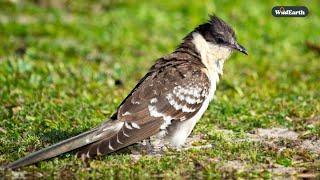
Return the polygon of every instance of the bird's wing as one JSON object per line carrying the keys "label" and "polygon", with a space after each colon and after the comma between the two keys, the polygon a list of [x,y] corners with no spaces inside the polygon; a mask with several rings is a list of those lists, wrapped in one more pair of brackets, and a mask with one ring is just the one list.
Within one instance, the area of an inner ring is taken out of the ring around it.
{"label": "bird's wing", "polygon": [[119,107],[114,117],[110,120],[105,122],[100,126],[91,130],[30,154],[4,167],[14,169],[27,165],[35,163],[42,160],[48,159],[78,148],[84,148],[77,154],[89,156],[100,154],[106,154],[140,141],[157,133],[161,128],[165,128],[173,121],[182,121],[190,118],[199,110],[204,100],[208,94],[209,86],[209,81],[203,70],[197,66],[193,66],[189,63],[174,63],[168,61],[168,63],[156,64],[151,70],[136,86]]}
{"label": "bird's wing", "polygon": [[[86,157],[90,157],[101,154],[106,154],[140,141],[158,133],[160,129],[164,129],[172,123],[171,121],[181,121],[186,120],[194,116],[201,107],[209,92],[210,84],[208,77],[203,69],[188,62],[177,64],[166,64],[152,69],[125,99],[119,107],[117,111],[115,120],[112,123],[117,125],[118,132],[111,136],[104,138],[89,145],[78,152],[78,156]],[[97,131],[97,137],[101,138],[103,132],[113,127],[108,124],[101,126],[100,131]]]}

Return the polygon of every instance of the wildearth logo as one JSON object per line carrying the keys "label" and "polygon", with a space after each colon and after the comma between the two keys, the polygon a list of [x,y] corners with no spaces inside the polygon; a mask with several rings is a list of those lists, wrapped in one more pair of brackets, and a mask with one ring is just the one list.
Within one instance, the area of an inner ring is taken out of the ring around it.
{"label": "wildearth logo", "polygon": [[307,16],[309,12],[307,7],[303,6],[276,6],[272,8],[272,15],[276,17],[303,17]]}

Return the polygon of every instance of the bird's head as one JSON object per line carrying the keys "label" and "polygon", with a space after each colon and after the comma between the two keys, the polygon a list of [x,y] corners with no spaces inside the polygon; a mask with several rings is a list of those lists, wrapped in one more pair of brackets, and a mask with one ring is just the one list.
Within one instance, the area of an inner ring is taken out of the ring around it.
{"label": "bird's head", "polygon": [[218,17],[214,15],[211,15],[209,21],[206,23],[201,25],[197,28],[196,29],[203,37],[206,41],[212,44],[216,45],[220,47],[224,47],[232,50],[236,50],[245,54],[248,55],[247,51],[243,46],[238,43],[235,35],[234,31],[228,24]]}

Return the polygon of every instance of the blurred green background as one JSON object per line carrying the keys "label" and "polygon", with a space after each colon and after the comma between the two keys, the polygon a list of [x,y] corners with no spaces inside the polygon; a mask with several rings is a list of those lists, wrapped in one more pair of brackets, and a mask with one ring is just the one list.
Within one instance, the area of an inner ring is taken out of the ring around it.
{"label": "blurred green background", "polygon": [[[144,156],[135,161],[129,154],[117,154],[90,161],[90,168],[86,168],[80,160],[74,158],[72,153],[37,165],[22,168],[21,173],[0,170],[0,175],[14,177],[22,175],[27,177],[64,178],[112,177],[116,178],[149,177],[162,177],[166,178],[185,177],[201,178],[206,177],[224,178],[229,177],[257,177],[268,178],[276,176],[273,167],[283,167],[286,171],[278,173],[282,176],[289,175],[310,174],[314,176],[319,173],[319,154],[303,150],[294,144],[308,140],[320,149],[320,74],[319,49],[306,46],[307,41],[316,46],[320,47],[320,1],[314,1],[237,1],[198,1],[94,0],[90,1],[82,0],[0,0],[0,164],[5,164],[36,150],[94,127],[111,115],[122,100],[155,61],[159,57],[172,52],[186,34],[208,19],[208,14],[214,13],[226,21],[235,29],[239,42],[248,49],[249,57],[236,52],[226,64],[223,77],[216,93],[216,98],[194,131],[192,135],[203,135],[206,142],[215,146],[211,149],[166,152],[162,157]],[[259,128],[284,128],[299,134],[299,139],[295,142],[284,140],[279,143],[285,150],[273,149],[260,142],[236,141],[231,138],[239,138]],[[271,15],[271,8],[276,5],[303,5],[309,8],[309,16],[304,18],[276,18]],[[237,168],[225,166],[230,162],[240,162],[243,166]],[[232,130],[233,137],[220,133],[219,129]]]}

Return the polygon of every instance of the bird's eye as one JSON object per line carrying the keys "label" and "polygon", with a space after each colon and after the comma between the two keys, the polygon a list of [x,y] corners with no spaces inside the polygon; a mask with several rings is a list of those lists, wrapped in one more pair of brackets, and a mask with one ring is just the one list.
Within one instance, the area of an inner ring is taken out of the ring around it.
{"label": "bird's eye", "polygon": [[218,44],[223,44],[227,42],[223,39],[224,38],[219,37],[216,39],[216,40]]}

